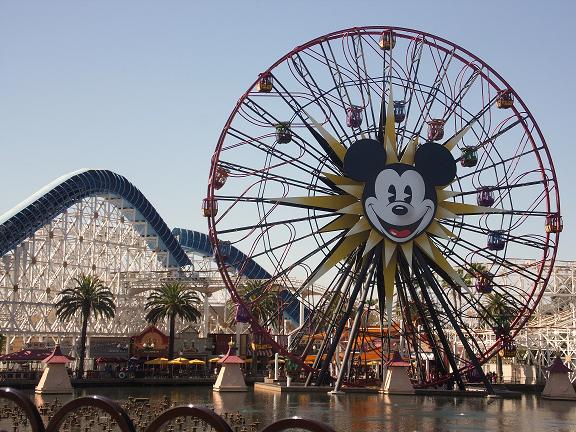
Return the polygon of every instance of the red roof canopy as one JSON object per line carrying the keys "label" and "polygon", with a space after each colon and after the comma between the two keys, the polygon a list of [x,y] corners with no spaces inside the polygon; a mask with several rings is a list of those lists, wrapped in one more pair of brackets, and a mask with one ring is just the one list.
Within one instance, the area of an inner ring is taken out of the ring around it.
{"label": "red roof canopy", "polygon": [[217,363],[222,364],[244,364],[245,362],[244,360],[239,357],[235,355],[236,347],[235,349],[234,344],[231,340],[228,345],[229,345],[229,349],[227,354],[219,360],[218,361]]}
{"label": "red roof canopy", "polygon": [[553,373],[564,373],[571,372],[571,369],[569,368],[564,364],[559,356],[557,356],[554,360],[552,364],[552,365],[545,369]]}
{"label": "red roof canopy", "polygon": [[392,358],[388,361],[387,366],[392,367],[405,367],[410,366],[410,363],[403,360],[399,352],[400,351],[395,351]]}
{"label": "red roof canopy", "polygon": [[56,345],[52,353],[46,357],[43,361],[44,363],[49,364],[65,364],[71,361],[70,360],[70,359],[62,353],[59,345]]}
{"label": "red roof canopy", "polygon": [[[48,356],[53,353],[53,348],[41,348],[39,349],[26,349],[19,351],[0,356],[0,361],[15,362],[19,362],[21,363],[33,361],[43,361]],[[66,356],[68,360],[74,360],[73,357]]]}

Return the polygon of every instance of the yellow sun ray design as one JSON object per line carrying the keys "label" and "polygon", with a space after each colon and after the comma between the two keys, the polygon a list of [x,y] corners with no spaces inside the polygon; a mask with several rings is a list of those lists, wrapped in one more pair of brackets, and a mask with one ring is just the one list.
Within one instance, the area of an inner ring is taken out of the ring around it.
{"label": "yellow sun ray design", "polygon": [[[359,248],[363,248],[363,258],[378,245],[381,251],[376,259],[382,260],[385,301],[389,327],[392,326],[392,314],[394,305],[396,276],[400,255],[411,267],[415,248],[419,250],[440,269],[451,278],[452,282],[469,290],[459,274],[446,259],[432,240],[434,238],[446,240],[456,236],[441,221],[445,219],[454,219],[463,215],[487,214],[504,210],[454,201],[460,194],[450,190],[450,182],[443,186],[435,187],[436,199],[435,209],[432,219],[427,226],[413,238],[406,241],[395,241],[387,237],[377,228],[367,213],[368,204],[364,197],[367,183],[351,178],[356,176],[349,174],[322,173],[323,177],[336,186],[336,195],[312,196],[279,198],[274,200],[280,204],[297,206],[322,211],[332,211],[337,217],[318,231],[322,233],[344,231],[344,237],[328,254],[313,272],[309,284],[316,281]],[[416,154],[420,147],[418,137],[413,137],[400,155],[398,148],[392,90],[389,84],[385,122],[382,127],[383,143],[383,157],[386,161],[384,167],[398,163],[411,167],[415,164]],[[305,113],[311,124],[343,163],[349,150],[343,144],[307,113]],[[471,128],[471,123],[457,132],[442,145],[449,152],[453,150]],[[374,184],[370,193],[375,193]]]}
{"label": "yellow sun ray design", "polygon": [[338,231],[353,227],[359,220],[360,216],[351,214],[345,214],[340,216],[323,227],[318,231],[325,232]]}

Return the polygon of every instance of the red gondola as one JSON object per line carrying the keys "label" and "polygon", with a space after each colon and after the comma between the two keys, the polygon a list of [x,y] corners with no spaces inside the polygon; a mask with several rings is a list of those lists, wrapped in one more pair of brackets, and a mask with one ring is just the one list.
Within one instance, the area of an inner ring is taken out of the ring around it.
{"label": "red gondola", "polygon": [[441,140],[444,136],[444,129],[445,121],[442,119],[433,119],[428,122],[428,141],[436,141]]}
{"label": "red gondola", "polygon": [[220,166],[218,166],[215,171],[214,178],[214,188],[218,190],[222,188],[226,182],[227,179],[229,174],[228,170]]}
{"label": "red gondola", "polygon": [[216,199],[212,198],[204,198],[202,204],[202,209],[204,217],[207,217],[216,216],[218,212],[218,203]]}
{"label": "red gondola", "polygon": [[280,123],[275,126],[276,130],[276,139],[278,143],[285,144],[291,142],[292,138],[292,132],[291,134],[290,124],[287,122],[283,122],[281,123]]}
{"label": "red gondola", "polygon": [[359,128],[362,123],[362,108],[357,106],[351,106],[346,109],[346,122],[348,127],[355,128]]}
{"label": "red gondola", "polygon": [[394,119],[396,123],[399,123],[405,120],[406,115],[405,111],[406,103],[405,101],[394,101]]}
{"label": "red gondola", "polygon": [[477,189],[477,204],[481,206],[487,207],[491,207],[494,203],[495,202],[494,193],[489,187],[481,187]]}
{"label": "red gondola", "polygon": [[562,217],[558,214],[551,214],[546,217],[546,221],[545,228],[546,233],[557,233],[562,232],[563,228],[563,222]]}
{"label": "red gondola", "polygon": [[259,75],[259,77],[258,81],[256,85],[256,90],[259,92],[264,93],[268,93],[272,91],[273,87],[273,79],[271,74],[269,73],[264,73]]}
{"label": "red gondola", "polygon": [[476,280],[475,284],[476,290],[479,293],[486,294],[492,292],[492,285],[493,275],[488,272],[479,272],[476,276]]}
{"label": "red gondola", "polygon": [[241,323],[248,323],[250,319],[250,315],[248,311],[245,307],[240,304],[239,303],[236,307],[235,320],[236,322]]}
{"label": "red gondola", "polygon": [[396,43],[396,38],[394,34],[391,30],[387,30],[383,32],[382,33],[379,41],[379,45],[381,49],[386,50],[391,50],[389,49],[395,48],[394,47]]}
{"label": "red gondola", "polygon": [[501,91],[500,91],[497,97],[496,102],[497,107],[501,109],[507,109],[512,107],[514,103],[514,98],[511,90],[503,90]]}
{"label": "red gondola", "polygon": [[499,251],[504,249],[506,244],[505,235],[504,231],[497,230],[495,231],[491,231],[488,233],[487,246],[488,249],[494,251]]}

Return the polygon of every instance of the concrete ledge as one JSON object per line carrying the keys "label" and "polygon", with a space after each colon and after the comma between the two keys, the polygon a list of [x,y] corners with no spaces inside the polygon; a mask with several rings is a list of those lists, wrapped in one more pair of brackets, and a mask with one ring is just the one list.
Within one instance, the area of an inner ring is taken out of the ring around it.
{"label": "concrete ledge", "polygon": [[541,396],[542,399],[550,400],[569,401],[576,401],[576,398],[562,397],[555,397],[545,396]]}
{"label": "concrete ledge", "polygon": [[218,392],[246,392],[249,390],[245,387],[246,388],[242,388],[234,386],[232,387],[228,386],[222,386],[218,387],[213,387],[213,391]]}
{"label": "concrete ledge", "polygon": [[258,382],[254,384],[254,390],[271,391],[281,393],[326,393],[332,390],[334,387],[324,386],[319,387],[313,386],[306,386],[299,384],[294,384],[289,387],[284,384],[272,383],[262,383]]}

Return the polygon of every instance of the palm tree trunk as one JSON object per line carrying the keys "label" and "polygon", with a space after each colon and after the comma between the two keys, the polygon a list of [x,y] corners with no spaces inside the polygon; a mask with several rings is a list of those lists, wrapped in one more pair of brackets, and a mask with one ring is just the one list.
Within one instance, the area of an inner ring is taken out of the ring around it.
{"label": "palm tree trunk", "polygon": [[502,358],[500,355],[500,353],[497,353],[496,357],[497,371],[497,379],[499,383],[502,383],[503,381],[503,365]]}
{"label": "palm tree trunk", "polygon": [[175,329],[175,322],[176,316],[174,315],[170,315],[169,322],[169,340],[168,353],[168,357],[171,361],[174,357],[174,353]]}
{"label": "palm tree trunk", "polygon": [[82,380],[84,373],[84,365],[86,349],[87,327],[88,325],[90,309],[82,309],[82,326],[80,340],[80,344],[79,361],[77,371],[77,378]]}

